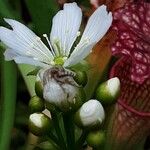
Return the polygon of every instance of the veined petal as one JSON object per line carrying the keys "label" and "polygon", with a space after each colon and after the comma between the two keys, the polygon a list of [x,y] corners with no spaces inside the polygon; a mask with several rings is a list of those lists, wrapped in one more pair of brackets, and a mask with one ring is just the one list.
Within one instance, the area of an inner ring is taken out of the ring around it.
{"label": "veined petal", "polygon": [[16,51],[11,49],[8,49],[4,52],[5,60],[11,61],[9,60],[14,60],[16,63],[21,64],[28,64],[36,66],[41,66],[39,67],[46,68],[51,66],[47,64],[46,64],[34,59],[34,58],[23,56],[19,55]]}
{"label": "veined petal", "polygon": [[14,29],[12,30],[2,27],[0,27],[0,40],[9,48],[13,50],[21,56],[32,57],[30,58],[36,59],[39,61],[44,62],[48,64],[53,60],[53,56],[50,51],[46,46],[40,39],[36,34],[35,34],[28,28],[24,25],[20,23],[17,21],[10,19],[5,19],[5,21]]}
{"label": "veined petal", "polygon": [[59,55],[63,55],[68,56],[70,52],[70,50],[74,42],[78,35],[78,31],[81,23],[82,15],[81,9],[78,7],[76,3],[71,3],[67,4],[64,4],[64,9],[59,11],[54,17],[53,20],[52,31],[51,29],[50,39],[51,41],[56,54]]}
{"label": "veined petal", "polygon": [[14,59],[14,57],[18,56],[18,53],[15,51],[10,49],[6,49],[8,50],[5,50],[4,54],[5,58],[5,60],[9,61]]}
{"label": "veined petal", "polygon": [[80,41],[71,55],[69,59],[65,62],[64,66],[70,66],[75,64],[79,62],[83,59],[88,55],[95,44],[104,36],[111,25],[112,21],[112,15],[111,11],[110,13],[107,12],[106,7],[107,6],[103,5],[97,9],[92,15],[89,19],[87,25]]}
{"label": "veined petal", "polygon": [[70,56],[70,58],[65,61],[64,66],[65,67],[70,66],[76,64],[81,61],[81,60],[85,58],[84,56],[87,56],[89,54],[89,50],[91,50],[95,44],[96,43],[92,43],[89,45],[83,45],[83,48],[81,45],[81,49],[82,53],[79,52],[75,54]]}
{"label": "veined petal", "polygon": [[35,66],[39,66],[43,68],[47,68],[49,65],[41,62],[37,60],[34,60],[33,58],[22,56],[18,56],[13,58],[16,63],[21,64],[27,64]]}

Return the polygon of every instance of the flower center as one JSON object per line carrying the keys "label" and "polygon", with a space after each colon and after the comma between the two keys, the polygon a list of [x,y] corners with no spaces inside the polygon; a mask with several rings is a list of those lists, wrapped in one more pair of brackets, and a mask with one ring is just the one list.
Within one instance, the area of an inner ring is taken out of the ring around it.
{"label": "flower center", "polygon": [[65,57],[59,56],[60,57],[55,57],[54,59],[54,63],[57,65],[63,65],[65,60]]}

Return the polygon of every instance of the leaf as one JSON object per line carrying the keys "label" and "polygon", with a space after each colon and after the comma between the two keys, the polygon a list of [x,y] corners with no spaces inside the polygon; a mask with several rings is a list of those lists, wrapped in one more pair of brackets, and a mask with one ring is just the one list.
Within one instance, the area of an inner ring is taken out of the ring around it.
{"label": "leaf", "polygon": [[13,15],[10,10],[10,6],[3,0],[1,0],[0,3],[0,15],[3,17],[13,17]]}
{"label": "leaf", "polygon": [[32,74],[32,76],[36,76],[40,69],[40,67],[37,67],[37,68],[33,70],[28,73],[27,72],[27,76],[31,76]]}
{"label": "leaf", "polygon": [[[2,61],[1,84],[2,95],[1,100],[2,98],[2,109],[0,113],[1,114],[0,135],[0,149],[3,150],[7,150],[9,149],[10,137],[11,137],[10,135],[12,130],[14,118],[15,113],[16,95],[17,83],[16,68],[12,62],[5,62],[3,59]],[[2,50],[1,48],[0,50]]]}
{"label": "leaf", "polygon": [[90,65],[89,63],[88,65],[88,62],[84,60],[79,63],[74,65],[67,69],[70,69],[76,71],[87,71],[91,68]]}
{"label": "leaf", "polygon": [[28,73],[35,69],[35,67],[28,65],[23,64],[19,64],[18,67],[21,73],[26,84],[28,90],[31,96],[34,96],[35,94],[34,86],[35,84],[35,76],[29,76],[31,77],[27,76]]}
{"label": "leaf", "polygon": [[49,34],[52,21],[52,18],[54,15],[58,10],[58,6],[56,2],[57,1],[51,0],[26,0],[26,3],[32,18],[32,20],[35,26],[36,31],[41,35],[47,33],[45,34]]}

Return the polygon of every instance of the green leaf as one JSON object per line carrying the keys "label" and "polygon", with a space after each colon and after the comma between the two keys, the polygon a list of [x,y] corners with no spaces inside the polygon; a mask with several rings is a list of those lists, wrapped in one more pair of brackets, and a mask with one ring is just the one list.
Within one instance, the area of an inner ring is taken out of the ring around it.
{"label": "green leaf", "polygon": [[0,3],[0,15],[3,17],[13,17],[13,15],[10,10],[10,6],[3,0],[1,0]]}
{"label": "green leaf", "polygon": [[86,61],[85,60],[81,61],[81,62],[70,67],[67,68],[75,71],[89,71],[87,70],[91,69],[91,67],[89,63]]}
{"label": "green leaf", "polygon": [[35,94],[35,90],[34,87],[35,85],[35,76],[29,76],[31,77],[27,76],[28,73],[35,69],[35,67],[29,65],[21,64],[19,65],[18,66],[18,67],[21,73],[26,84],[28,90],[31,96],[37,95]]}
{"label": "green leaf", "polygon": [[37,68],[33,70],[28,73],[27,72],[27,76],[36,76],[40,69],[40,67],[37,67]]}
{"label": "green leaf", "polygon": [[12,128],[13,126],[15,112],[16,96],[17,77],[16,76],[16,68],[14,64],[15,63],[9,62],[5,62],[3,59],[2,63],[1,82],[2,98],[1,96],[2,104],[2,108],[0,113],[1,115],[0,133],[0,149],[3,150],[8,150],[9,148],[10,141]]}
{"label": "green leaf", "polygon": [[26,0],[26,3],[32,18],[32,20],[35,26],[36,32],[37,32],[41,35],[45,33],[48,34],[49,34],[52,20],[52,18],[54,15],[58,10],[58,6],[55,0]]}

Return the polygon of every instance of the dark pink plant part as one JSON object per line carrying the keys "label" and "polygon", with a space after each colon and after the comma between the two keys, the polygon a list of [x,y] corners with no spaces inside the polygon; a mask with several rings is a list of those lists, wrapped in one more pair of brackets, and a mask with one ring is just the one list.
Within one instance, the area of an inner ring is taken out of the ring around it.
{"label": "dark pink plant part", "polygon": [[113,28],[117,33],[117,38],[111,49],[113,55],[125,56],[129,59],[131,59],[132,67],[129,73],[130,73],[130,77],[132,80],[137,82],[141,84],[142,83],[148,78],[150,77],[150,3],[147,3],[142,1],[142,2],[133,3],[125,6],[125,7],[119,9],[114,13],[114,17]]}
{"label": "dark pink plant part", "polygon": [[135,149],[134,146],[138,143],[145,137],[149,134],[150,130],[150,82],[150,78],[145,79],[145,80],[142,85],[132,80],[131,80],[129,72],[132,70],[132,60],[127,58],[128,57],[122,57],[113,67],[110,74],[110,78],[115,77],[117,76],[120,80],[121,84],[121,91],[119,99],[118,97],[118,102],[115,107],[111,120],[109,124],[110,124],[108,131],[109,131],[108,136],[109,146],[114,150],[127,150],[125,149],[131,150]]}
{"label": "dark pink plant part", "polygon": [[142,85],[132,80],[129,73],[132,69],[132,60],[127,58],[128,57],[122,57],[119,61],[115,62],[117,63],[112,67],[110,75],[110,78],[115,77],[117,76],[120,80],[121,86],[121,91],[120,95],[118,99],[118,103],[130,111],[142,117],[150,117],[150,78],[145,79],[145,80]]}

